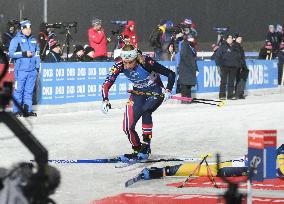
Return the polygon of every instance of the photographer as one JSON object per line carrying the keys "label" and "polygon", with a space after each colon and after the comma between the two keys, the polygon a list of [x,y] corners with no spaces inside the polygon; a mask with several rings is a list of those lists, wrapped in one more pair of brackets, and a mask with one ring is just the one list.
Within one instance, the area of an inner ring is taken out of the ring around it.
{"label": "photographer", "polygon": [[54,39],[55,35],[53,31],[54,31],[54,28],[48,27],[46,23],[45,24],[44,22],[40,24],[40,33],[38,35],[38,40],[40,48],[40,56],[41,60],[44,60],[46,56],[47,52],[45,51],[49,50],[49,47],[48,42],[52,39]]}
{"label": "photographer", "polygon": [[104,61],[108,60],[107,53],[107,43],[110,42],[110,41],[109,37],[107,40],[103,27],[102,29],[102,22],[100,19],[96,18],[92,20],[92,27],[88,30],[88,34],[89,42],[90,46],[95,50],[94,56],[94,60],[100,61]]}

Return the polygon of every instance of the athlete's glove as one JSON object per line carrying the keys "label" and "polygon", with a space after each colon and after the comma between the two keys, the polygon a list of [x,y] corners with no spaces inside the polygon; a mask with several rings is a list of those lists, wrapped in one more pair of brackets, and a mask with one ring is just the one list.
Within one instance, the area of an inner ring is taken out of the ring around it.
{"label": "athlete's glove", "polygon": [[170,99],[171,98],[171,94],[172,95],[170,90],[166,89],[164,93],[164,102]]}
{"label": "athlete's glove", "polygon": [[110,108],[111,110],[111,103],[110,105],[109,101],[103,101],[101,107],[101,111],[105,114],[107,114],[109,110]]}

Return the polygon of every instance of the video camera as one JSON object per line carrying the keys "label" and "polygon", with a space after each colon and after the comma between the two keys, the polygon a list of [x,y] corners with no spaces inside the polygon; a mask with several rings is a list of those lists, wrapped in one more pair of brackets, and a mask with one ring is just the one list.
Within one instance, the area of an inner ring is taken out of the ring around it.
{"label": "video camera", "polygon": [[71,22],[62,22],[50,24],[46,23],[46,28],[59,28],[57,29],[64,28],[76,28],[77,26],[77,22],[75,21]]}
{"label": "video camera", "polygon": [[111,23],[114,24],[121,26],[123,26],[127,25],[128,21],[122,20],[124,21],[120,21],[116,20],[117,21],[113,20],[112,19]]}
{"label": "video camera", "polygon": [[217,32],[218,33],[225,33],[229,31],[229,28],[227,27],[213,27],[213,30]]}
{"label": "video camera", "polygon": [[219,45],[223,44],[224,40],[225,41],[224,37],[225,35],[229,30],[229,28],[227,27],[213,27],[213,30],[217,32],[217,45]]}

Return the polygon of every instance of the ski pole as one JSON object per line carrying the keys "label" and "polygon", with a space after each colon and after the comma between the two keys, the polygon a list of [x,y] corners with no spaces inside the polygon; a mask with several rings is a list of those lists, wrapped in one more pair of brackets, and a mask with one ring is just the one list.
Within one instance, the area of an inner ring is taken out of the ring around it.
{"label": "ski pole", "polygon": [[177,187],[179,188],[183,188],[185,185],[189,180],[200,168],[202,164],[206,159],[209,155],[207,155],[204,157],[203,158],[193,171],[180,186]]}
{"label": "ski pole", "polygon": [[171,96],[172,99],[174,99],[178,100],[191,102],[196,103],[200,103],[204,104],[213,105],[221,107],[225,105],[225,101],[221,100],[206,99],[196,98],[183,97],[179,96]]}

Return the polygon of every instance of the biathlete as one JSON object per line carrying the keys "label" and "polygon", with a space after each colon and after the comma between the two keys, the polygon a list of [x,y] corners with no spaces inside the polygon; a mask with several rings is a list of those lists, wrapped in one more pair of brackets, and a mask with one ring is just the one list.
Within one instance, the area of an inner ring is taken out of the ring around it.
{"label": "biathlete", "polygon": [[[150,145],[152,137],[152,129],[153,125],[152,118],[152,114],[162,103],[164,101],[170,98],[171,93],[175,80],[175,73],[171,70],[161,65],[150,57],[141,55],[133,45],[129,44],[124,46],[121,51],[120,58],[113,66],[102,87],[102,96],[103,100],[102,105],[102,111],[106,114],[111,106],[109,101],[108,94],[109,90],[114,83],[119,74],[122,73],[133,83],[133,89],[126,105],[123,122],[123,130],[128,137],[128,139],[132,146],[134,152],[130,154],[125,154],[119,158],[122,160],[126,161],[130,159],[148,159],[151,150]],[[138,134],[135,129],[136,124],[142,116],[142,134],[143,140],[141,142]],[[164,88],[159,74],[166,76],[168,80],[166,88]]]}

